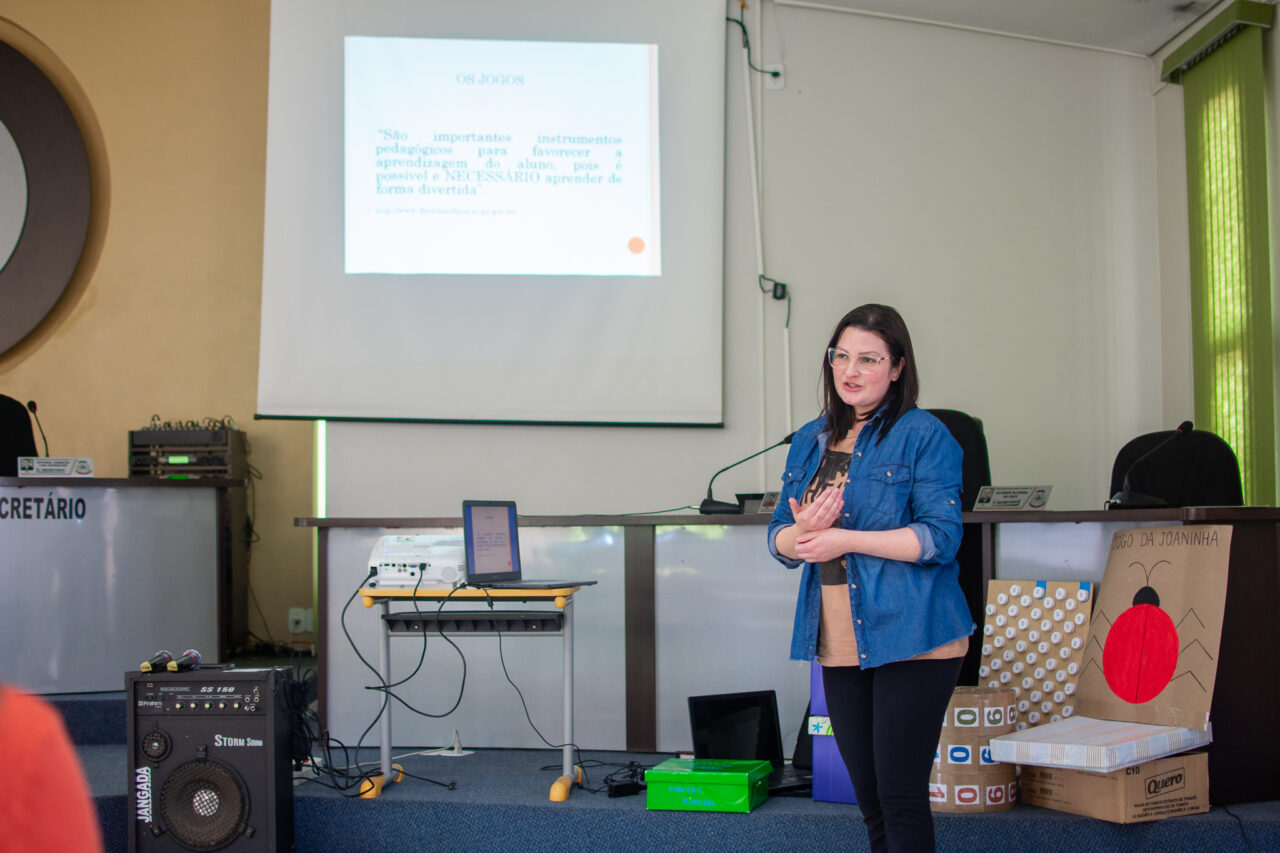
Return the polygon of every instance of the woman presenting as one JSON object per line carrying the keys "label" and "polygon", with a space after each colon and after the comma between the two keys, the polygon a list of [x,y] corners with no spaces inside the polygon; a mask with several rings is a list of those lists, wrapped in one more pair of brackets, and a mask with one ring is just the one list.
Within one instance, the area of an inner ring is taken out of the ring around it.
{"label": "woman presenting", "polygon": [[837,746],[848,769],[874,851],[918,851],[935,849],[927,783],[944,718],[974,626],[959,583],[956,555],[962,532],[960,497],[962,451],[944,425],[916,405],[919,385],[909,331],[896,309],[870,303],[850,311],[835,327],[823,362],[823,413],[796,432],[787,458],[781,497],[768,529],[768,544],[773,555],[788,568],[802,567],[791,650],[792,660],[817,660],[822,666],[827,707]]}

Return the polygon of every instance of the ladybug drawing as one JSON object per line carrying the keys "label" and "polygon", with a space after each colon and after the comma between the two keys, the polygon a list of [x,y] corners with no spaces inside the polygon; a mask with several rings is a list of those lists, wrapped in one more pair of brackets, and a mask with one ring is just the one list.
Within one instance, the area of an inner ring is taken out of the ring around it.
{"label": "ladybug drawing", "polygon": [[1178,632],[1170,616],[1161,608],[1158,594],[1150,584],[1154,570],[1162,565],[1170,565],[1169,561],[1161,560],[1148,569],[1139,562],[1130,563],[1130,568],[1137,567],[1145,572],[1145,585],[1138,590],[1133,599],[1133,604],[1116,619],[1107,636],[1103,650],[1103,670],[1107,683],[1116,696],[1132,704],[1143,704],[1154,698],[1169,684],[1177,667],[1179,651]]}

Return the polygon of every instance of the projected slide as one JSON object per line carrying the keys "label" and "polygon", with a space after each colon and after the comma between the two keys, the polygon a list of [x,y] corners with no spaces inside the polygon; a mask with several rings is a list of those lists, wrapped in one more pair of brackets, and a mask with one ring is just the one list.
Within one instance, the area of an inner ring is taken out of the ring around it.
{"label": "projected slide", "polygon": [[345,76],[345,272],[351,274],[658,276],[661,270],[657,45],[433,39],[347,36],[344,40]]}

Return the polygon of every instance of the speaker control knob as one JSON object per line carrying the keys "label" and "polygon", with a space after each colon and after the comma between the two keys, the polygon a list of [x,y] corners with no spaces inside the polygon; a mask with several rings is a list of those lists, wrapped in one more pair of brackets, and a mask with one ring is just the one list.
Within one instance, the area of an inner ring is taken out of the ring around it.
{"label": "speaker control knob", "polygon": [[171,747],[170,739],[164,731],[156,730],[147,734],[141,741],[141,749],[144,755],[154,761],[159,761],[168,755]]}

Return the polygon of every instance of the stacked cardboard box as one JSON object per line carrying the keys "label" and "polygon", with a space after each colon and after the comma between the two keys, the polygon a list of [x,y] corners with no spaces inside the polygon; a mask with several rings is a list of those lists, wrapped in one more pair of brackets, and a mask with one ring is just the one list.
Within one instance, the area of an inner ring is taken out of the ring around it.
{"label": "stacked cardboard box", "polygon": [[1023,801],[1124,823],[1208,809],[1207,761],[1204,754],[1178,754],[1212,741],[1209,717],[1225,603],[1228,562],[1232,528],[1223,524],[1126,529],[1114,534],[1103,581],[1098,591],[1079,675],[1077,714],[1054,723],[991,739],[992,754],[999,760],[1022,764]]}
{"label": "stacked cardboard box", "polygon": [[1051,768],[1026,765],[1021,768],[1022,802],[1120,823],[1145,822],[1178,815],[1201,813],[1209,811],[1208,790],[1208,761],[1205,752],[1189,752],[1101,774],[1078,770]]}
{"label": "stacked cardboard box", "polygon": [[996,761],[988,745],[992,737],[1014,731],[1016,716],[1015,695],[1013,690],[964,686],[956,688],[949,705],[940,736],[929,787],[932,811],[967,813],[1001,811],[1012,808],[1016,798],[1017,783],[1014,765]]}

